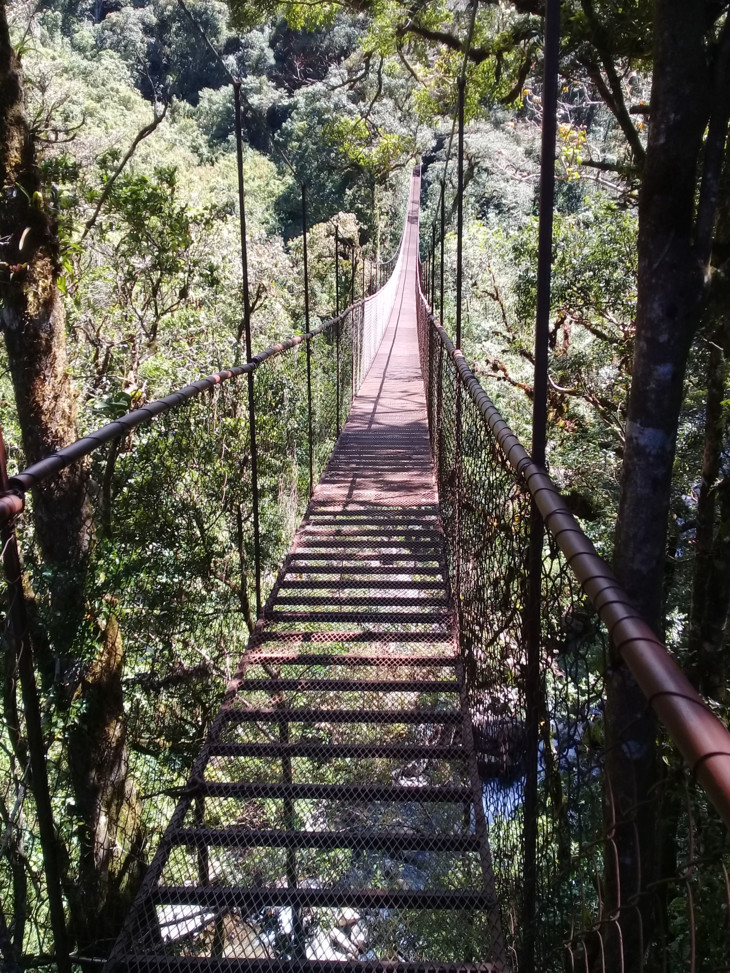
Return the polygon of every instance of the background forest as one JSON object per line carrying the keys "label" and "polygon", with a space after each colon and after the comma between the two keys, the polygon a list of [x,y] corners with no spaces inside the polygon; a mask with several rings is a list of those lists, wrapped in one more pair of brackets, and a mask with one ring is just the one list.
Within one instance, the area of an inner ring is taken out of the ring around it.
{"label": "background forest", "polygon": [[[248,3],[241,0],[11,0],[1,5],[12,51],[3,40],[5,78],[20,60],[23,115],[37,166],[23,199],[5,199],[0,234],[6,342],[0,350],[0,418],[11,474],[80,436],[212,370],[244,361],[233,78],[241,83],[253,351],[304,328],[301,182],[308,185],[313,326],[362,291],[361,272],[390,257],[398,243],[411,166],[423,161],[422,253],[427,254],[445,173],[445,325],[452,323],[456,259],[454,166],[443,168],[451,147],[455,89],[471,12],[467,3]],[[164,428],[108,452],[52,499],[34,498],[38,536],[24,546],[54,807],[67,853],[59,862],[76,957],[105,955],[236,663],[254,617],[247,430],[227,393]],[[654,171],[646,165],[654,55],[651,4],[585,0],[564,4],[551,317],[548,462],[550,471],[600,552],[611,560],[627,450],[627,414],[636,347],[639,192]],[[529,445],[536,294],[537,202],[542,101],[542,6],[480,3],[470,47],[465,145],[464,351],[470,365],[519,436]],[[730,535],[727,255],[730,244],[730,170],[722,131],[708,282],[686,338],[687,369],[669,465],[673,469],[657,590],[642,607],[712,705],[725,714]],[[6,960],[50,956],[52,939],[33,809],[15,669],[6,653],[0,778],[2,831],[0,947]],[[275,370],[260,391],[261,438],[277,447],[262,474],[268,505],[263,514],[268,589],[303,506],[304,425],[297,359]],[[50,248],[45,339],[21,346],[13,329],[14,292],[34,273],[31,246],[40,225]],[[704,3],[699,41],[708,63],[728,53],[727,4]],[[331,390],[321,378],[321,466],[331,439]],[[341,294],[335,295],[335,224],[343,241]],[[705,115],[727,121],[727,105],[712,93]],[[97,812],[102,777],[116,785]],[[81,601],[70,592],[81,571],[87,587]],[[192,512],[181,502],[182,484],[198,504]],[[197,456],[179,483],[180,457]]]}

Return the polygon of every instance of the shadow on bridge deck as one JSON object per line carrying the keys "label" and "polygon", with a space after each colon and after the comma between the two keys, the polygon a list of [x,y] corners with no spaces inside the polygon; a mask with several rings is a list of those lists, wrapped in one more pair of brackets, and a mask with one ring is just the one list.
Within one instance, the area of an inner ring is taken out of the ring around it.
{"label": "shadow on bridge deck", "polygon": [[443,541],[433,476],[416,332],[417,214],[419,186],[415,178],[404,242],[405,260],[388,329],[272,593],[151,869],[108,967],[116,971],[177,969],[348,970],[505,969],[479,782],[448,597]]}

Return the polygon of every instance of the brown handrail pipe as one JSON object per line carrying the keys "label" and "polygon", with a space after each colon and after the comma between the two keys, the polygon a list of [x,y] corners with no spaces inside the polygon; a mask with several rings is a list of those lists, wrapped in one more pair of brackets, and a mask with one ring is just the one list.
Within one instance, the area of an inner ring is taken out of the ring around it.
{"label": "brown handrail pipe", "polygon": [[353,309],[366,302],[368,299],[360,299],[337,315],[322,322],[307,333],[296,335],[273,345],[251,358],[250,363],[219,371],[187,385],[163,398],[152,402],[123,416],[28,467],[8,480],[8,491],[0,496],[0,525],[21,513],[24,508],[24,496],[27,491],[48,480],[75,462],[89,455],[105,443],[121,438],[137,427],[216,386],[242,375],[255,372],[265,361],[274,358],[303,343],[308,342],[342,322]]}
{"label": "brown handrail pipe", "polygon": [[610,637],[654,711],[726,824],[730,829],[730,731],[712,712],[681,670],[664,645],[640,616],[606,562],[600,557],[566,505],[561,493],[543,468],[535,464],[498,411],[445,331],[429,312],[429,323],[437,332],[471,398],[482,414],[513,470],[525,483],[555,541],[607,629]]}
{"label": "brown handrail pipe", "polygon": [[219,371],[191,383],[161,399],[153,401],[123,416],[28,467],[8,480],[8,493],[0,496],[0,524],[21,513],[24,508],[24,493],[48,480],[75,462],[87,456],[106,443],[124,436],[137,427],[197,396],[241,375],[251,373],[267,360],[274,358],[330,329],[336,325],[350,312],[349,308],[336,317],[326,320],[306,334],[293,336],[270,347],[252,358],[250,363]]}
{"label": "brown handrail pipe", "polygon": [[34,464],[8,480],[9,490],[24,493],[91,453],[105,443],[122,437],[138,426],[228,380],[253,370],[251,365],[246,364],[217,372],[182,388],[161,399],[149,403],[106,425]]}
{"label": "brown handrail pipe", "polygon": [[23,495],[16,493],[8,493],[0,497],[0,524],[4,523],[21,513],[24,508],[24,499]]}

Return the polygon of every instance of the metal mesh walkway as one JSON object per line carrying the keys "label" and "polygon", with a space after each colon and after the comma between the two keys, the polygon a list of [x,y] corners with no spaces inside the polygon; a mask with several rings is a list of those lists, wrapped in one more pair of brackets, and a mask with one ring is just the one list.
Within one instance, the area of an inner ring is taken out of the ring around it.
{"label": "metal mesh walkway", "polygon": [[109,965],[116,971],[179,969],[350,970],[503,969],[504,965],[481,794],[446,585],[443,542],[431,464],[424,394],[418,355],[415,312],[419,179],[414,177],[396,298],[386,334],[269,599],[263,624],[258,625]]}

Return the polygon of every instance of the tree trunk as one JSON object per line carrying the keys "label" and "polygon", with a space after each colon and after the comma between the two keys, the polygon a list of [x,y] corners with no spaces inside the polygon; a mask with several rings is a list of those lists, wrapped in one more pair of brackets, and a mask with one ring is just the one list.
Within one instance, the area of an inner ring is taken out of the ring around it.
{"label": "tree trunk", "polygon": [[726,699],[728,667],[725,650],[726,632],[730,599],[730,481],[721,477],[723,451],[727,448],[730,418],[723,406],[730,373],[730,146],[727,147],[720,189],[717,223],[713,243],[713,271],[710,284],[706,328],[708,335],[709,351],[704,446],[700,490],[698,498],[689,634],[689,675],[700,692],[719,701]]}
{"label": "tree trunk", "polygon": [[713,333],[709,356],[708,379],[705,422],[705,437],[701,484],[698,498],[689,633],[689,676],[700,692],[719,701],[725,700],[727,667],[724,655],[724,637],[730,599],[730,541],[727,508],[728,480],[719,478],[723,446],[726,439],[727,426],[722,407],[728,376],[728,361],[723,349],[715,343],[719,335]]}
{"label": "tree trunk", "polygon": [[[47,624],[49,640],[33,639],[35,663],[41,647],[48,645],[44,678],[46,691],[60,671],[59,703],[66,706],[78,685],[83,703],[80,715],[69,731],[69,763],[81,825],[80,883],[67,891],[76,939],[84,946],[117,933],[128,884],[134,889],[142,835],[136,793],[128,778],[128,758],[122,694],[122,643],[115,617],[109,619],[98,656],[82,674],[69,665],[75,654],[80,661],[87,647],[85,585],[92,531],[92,512],[88,497],[88,468],[77,463],[33,492],[35,534],[45,566],[52,570],[49,586],[50,615],[35,625]],[[65,316],[57,285],[59,246],[54,214],[42,197],[42,185],[35,159],[33,137],[24,115],[21,72],[9,38],[5,0],[0,0],[0,289],[0,322],[3,326],[26,462],[34,463],[77,439],[75,394],[67,370]]]}
{"label": "tree trunk", "polygon": [[[42,187],[35,161],[33,139],[23,112],[21,74],[9,37],[4,2],[0,6],[0,184],[4,188],[0,197],[0,322],[4,332],[26,462],[35,463],[76,439],[76,400],[67,371],[65,316],[57,285],[58,241],[54,217],[42,195]],[[83,611],[83,585],[78,583],[87,562],[90,538],[90,508],[87,498],[88,473],[79,463],[33,493],[33,512],[37,537],[44,559],[55,571],[51,602],[53,638],[57,658],[67,660]]]}
{"label": "tree trunk", "polygon": [[[642,615],[662,635],[662,591],[672,473],[687,356],[700,316],[705,293],[705,269],[695,245],[695,205],[700,154],[712,96],[705,41],[706,7],[704,0],[655,0],[654,73],[648,143],[639,203],[638,292],[635,353],[627,422],[622,487],[616,531],[614,562],[616,573]],[[625,973],[642,968],[643,955],[652,937],[651,883],[655,880],[659,774],[657,765],[655,720],[646,701],[615,649],[607,676],[605,825],[610,836],[606,854],[606,915],[616,918],[608,923],[607,968],[619,969],[619,953],[623,953]]]}
{"label": "tree trunk", "polygon": [[124,657],[122,637],[116,617],[112,613],[108,618],[97,657],[86,672],[80,688],[81,715],[69,731],[69,761],[79,820],[80,865],[77,900],[72,911],[73,934],[82,952],[92,951],[96,943],[107,944],[116,937],[141,878],[143,832],[139,796],[130,778],[122,681]]}

